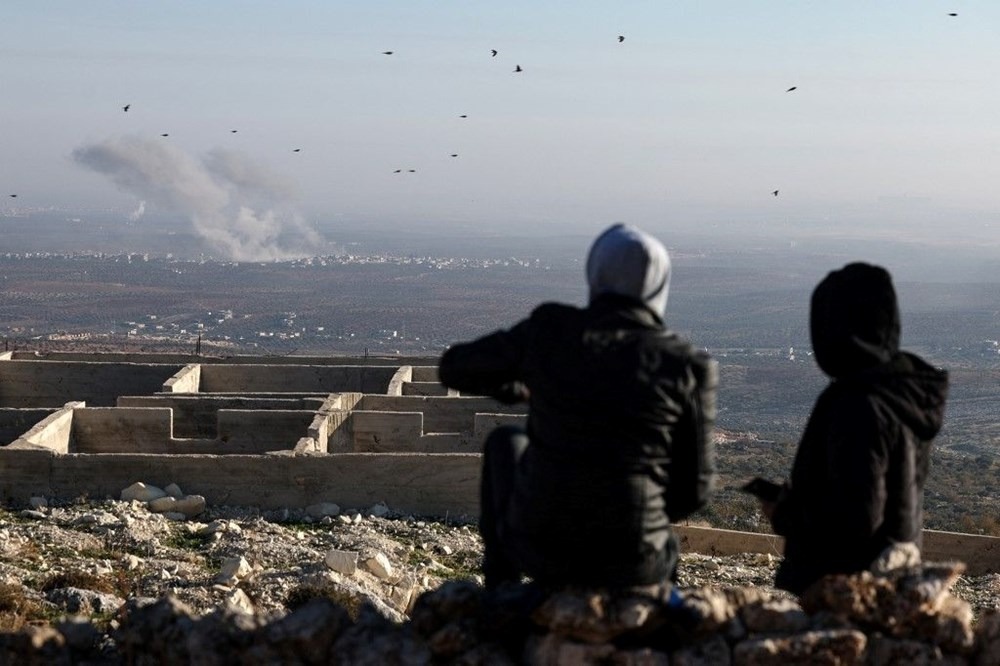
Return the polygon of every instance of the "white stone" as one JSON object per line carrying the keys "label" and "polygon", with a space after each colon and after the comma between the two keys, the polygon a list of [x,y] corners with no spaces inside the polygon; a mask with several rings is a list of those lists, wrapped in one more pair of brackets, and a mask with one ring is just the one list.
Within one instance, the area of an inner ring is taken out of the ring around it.
{"label": "white stone", "polygon": [[339,573],[346,575],[353,575],[357,568],[359,553],[354,551],[346,551],[335,549],[331,549],[326,553],[325,560],[326,566]]}
{"label": "white stone", "polygon": [[362,521],[362,517],[360,513],[355,513],[351,521],[355,524],[360,524]]}
{"label": "white stone", "polygon": [[383,517],[388,514],[390,510],[388,506],[381,502],[380,502],[369,508],[368,513],[371,515],[378,517]]}
{"label": "white stone", "polygon": [[329,516],[337,516],[340,512],[340,508],[337,504],[330,502],[322,502],[307,506],[305,510],[306,514],[314,518],[321,518]]}
{"label": "white stone", "polygon": [[234,521],[228,521],[227,531],[228,531],[234,534],[242,534],[242,529],[239,524]]}
{"label": "white stone", "polygon": [[366,559],[364,563],[366,569],[380,579],[390,579],[393,574],[393,568],[387,557],[382,553],[377,553],[372,557]]}
{"label": "white stone", "polygon": [[247,595],[240,588],[235,588],[226,595],[226,603],[231,607],[244,613],[251,614],[255,611],[253,604]]}
{"label": "white stone", "polygon": [[177,500],[172,510],[184,514],[188,517],[193,517],[202,514],[206,507],[206,501],[204,497],[200,495],[187,495]]}
{"label": "white stone", "polygon": [[132,554],[127,554],[123,559],[123,564],[128,571],[133,571],[139,568],[142,564],[142,560],[138,557]]}
{"label": "white stone", "polygon": [[180,488],[176,483],[172,483],[163,489],[166,494],[172,497],[179,499],[185,495]]}
{"label": "white stone", "polygon": [[204,535],[208,535],[226,531],[229,529],[229,524],[226,520],[217,519],[208,524],[201,527],[198,531],[199,534]]}
{"label": "white stone", "polygon": [[444,555],[450,555],[454,552],[453,551],[451,547],[447,545],[441,545],[440,548],[440,552]]}
{"label": "white stone", "polygon": [[348,525],[352,524],[352,520],[349,516],[341,514],[337,517],[340,522],[346,525]]}
{"label": "white stone", "polygon": [[177,498],[165,495],[160,497],[153,499],[148,502],[148,507],[151,512],[158,513],[163,513],[171,511],[174,511],[174,508],[177,503]]}
{"label": "white stone", "polygon": [[122,491],[120,497],[121,501],[127,501],[136,500],[145,502],[166,496],[166,492],[158,487],[146,484],[138,481]]}
{"label": "white stone", "polygon": [[29,501],[30,506],[35,509],[39,509],[47,507],[47,500],[43,497],[36,496],[30,498]]}
{"label": "white stone", "polygon": [[241,556],[227,559],[222,562],[220,573],[216,576],[216,580],[223,583],[236,581],[250,574],[252,570],[249,564],[245,558]]}
{"label": "white stone", "polygon": [[37,519],[38,520],[46,519],[47,518],[46,514],[40,511],[34,510],[24,510],[19,513],[21,517]]}

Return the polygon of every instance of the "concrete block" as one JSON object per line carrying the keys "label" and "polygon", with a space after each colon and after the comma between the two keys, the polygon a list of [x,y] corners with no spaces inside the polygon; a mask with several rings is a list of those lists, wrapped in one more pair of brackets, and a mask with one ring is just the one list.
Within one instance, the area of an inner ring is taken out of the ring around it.
{"label": "concrete block", "polygon": [[270,451],[294,449],[300,438],[307,435],[307,431],[314,417],[314,413],[306,410],[271,410],[267,411],[245,410],[219,410],[218,415],[219,440],[222,444],[222,450],[235,454],[264,453]]}
{"label": "concrete block", "polygon": [[404,396],[364,395],[355,409],[363,410],[397,412],[421,412],[424,417],[424,433],[455,433],[462,432],[471,433],[474,428],[474,417],[476,413],[517,414],[526,414],[526,406],[521,405],[509,406],[492,399],[482,397],[460,398],[433,396]]}
{"label": "concrete block", "polygon": [[353,451],[383,453],[388,452],[419,451],[419,441],[423,433],[423,415],[418,412],[380,412],[355,410],[351,415],[351,428],[353,435]]}
{"label": "concrete block", "polygon": [[175,365],[163,365],[130,363],[54,362],[42,360],[14,360],[3,363],[0,369],[0,407],[60,407],[68,401],[84,401],[93,406],[113,406],[118,395],[155,393],[179,368]]}
{"label": "concrete block", "polygon": [[400,367],[394,374],[390,380],[386,392],[387,395],[393,395],[397,396],[403,394],[403,385],[411,380],[412,376],[412,367],[408,365]]}
{"label": "concrete block", "polygon": [[200,384],[201,368],[201,364],[188,364],[165,382],[162,388],[162,392],[175,393],[194,393],[198,392]]}
{"label": "concrete block", "polygon": [[168,408],[145,408],[90,407],[74,410],[70,448],[73,453],[169,453],[172,436],[172,411]]}
{"label": "concrete block", "polygon": [[488,435],[495,429],[502,426],[516,426],[522,428],[526,428],[527,418],[527,414],[510,414],[478,413],[474,415],[474,424],[472,436],[473,441],[478,443],[476,451],[481,452],[483,443]]}
{"label": "concrete block", "polygon": [[50,450],[55,453],[65,453],[70,449],[75,407],[84,403],[68,403],[64,407],[55,411],[31,428],[22,436],[9,445],[8,449],[15,450],[26,448],[42,448]]}
{"label": "concrete block", "polygon": [[402,390],[402,395],[411,396],[449,396],[449,389],[437,382],[408,382],[403,385]]}

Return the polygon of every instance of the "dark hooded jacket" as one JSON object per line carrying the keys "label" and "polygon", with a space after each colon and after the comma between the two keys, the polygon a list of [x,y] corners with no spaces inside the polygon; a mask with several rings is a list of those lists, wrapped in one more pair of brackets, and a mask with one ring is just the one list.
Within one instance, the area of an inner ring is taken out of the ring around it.
{"label": "dark hooded jacket", "polygon": [[772,520],[775,531],[785,537],[785,556],[776,576],[776,586],[799,594],[825,574],[865,571],[885,548],[900,541],[920,544],[923,519],[923,491],[929,468],[931,442],[942,426],[947,388],[947,375],[914,355],[899,350],[900,323],[896,297],[889,274],[881,268],[856,262],[828,275],[813,291],[810,326],[816,362],[832,380],[817,400],[798,447],[787,492],[777,505]]}
{"label": "dark hooded jacket", "polygon": [[706,503],[715,479],[711,435],[715,414],[716,367],[714,361],[665,328],[662,319],[669,279],[669,257],[659,242],[635,228],[617,224],[597,238],[587,261],[592,300],[586,309],[548,302],[512,328],[448,349],[439,366],[441,382],[450,387],[504,399],[529,398],[527,433],[530,444],[516,465],[513,494],[500,521],[501,540],[510,559],[533,578],[546,582],[625,586],[659,583],[674,574],[678,552],[669,523],[684,518]]}

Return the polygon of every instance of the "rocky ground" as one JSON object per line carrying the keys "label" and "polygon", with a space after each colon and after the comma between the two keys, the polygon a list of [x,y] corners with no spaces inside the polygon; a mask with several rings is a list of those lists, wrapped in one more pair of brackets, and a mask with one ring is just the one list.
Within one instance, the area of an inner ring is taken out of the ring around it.
{"label": "rocky ground", "polygon": [[[129,599],[147,600],[172,595],[198,615],[230,605],[264,614],[284,613],[316,596],[331,598],[351,608],[368,599],[385,618],[402,621],[419,594],[450,579],[477,579],[482,546],[474,525],[465,519],[437,521],[396,514],[383,505],[342,511],[333,505],[318,505],[307,510],[262,511],[244,507],[206,507],[195,517],[152,512],[147,501],[78,501],[50,506],[38,497],[33,506],[0,508],[0,632],[53,621],[65,615],[81,615],[115,629],[117,610]],[[754,587],[769,591],[777,558],[760,554],[719,557],[687,553],[681,559],[680,582],[683,587],[720,586]],[[1000,575],[961,578],[952,592],[969,603],[977,615],[1000,601]]]}

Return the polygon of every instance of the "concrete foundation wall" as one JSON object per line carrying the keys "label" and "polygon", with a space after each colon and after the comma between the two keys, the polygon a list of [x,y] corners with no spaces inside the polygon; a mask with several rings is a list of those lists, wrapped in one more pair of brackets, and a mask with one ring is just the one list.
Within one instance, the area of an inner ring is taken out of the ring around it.
{"label": "concrete foundation wall", "polygon": [[199,390],[201,370],[201,364],[188,364],[164,383],[161,391],[172,393],[194,393]]}
{"label": "concrete foundation wall", "polygon": [[214,439],[188,439],[174,438],[172,430],[172,410],[165,407],[125,407],[119,408],[82,408],[73,411],[69,448],[69,453],[86,454],[121,454],[136,453],[159,454],[196,453],[221,455],[240,454],[260,454],[272,451],[293,450],[301,437],[306,436],[316,414],[309,410],[218,410],[217,415],[219,437]]}
{"label": "concrete foundation wall", "polygon": [[405,384],[411,381],[412,375],[412,366],[406,365],[397,369],[390,381],[387,390],[384,392],[389,395],[403,395],[403,388]]}
{"label": "concrete foundation wall", "polygon": [[440,384],[437,364],[429,365],[416,365],[417,360],[407,358],[407,362],[411,363],[413,369],[411,381],[416,382]]}
{"label": "concrete foundation wall", "polygon": [[16,408],[27,407],[44,407],[57,408],[70,401],[84,401],[93,406],[113,406],[118,395],[152,394],[159,391],[164,383],[180,369],[176,366],[143,364],[30,361],[0,361],[0,407]]}
{"label": "concrete foundation wall", "polygon": [[254,410],[298,410],[307,409],[318,410],[323,403],[322,399],[295,397],[250,397],[238,395],[229,396],[209,395],[175,395],[160,394],[153,396],[126,396],[118,397],[117,407],[167,407],[173,410],[173,436],[177,438],[204,438],[213,439],[219,437],[217,414],[221,409]]}
{"label": "concrete foundation wall", "polygon": [[400,454],[276,455],[257,456],[153,455],[129,454],[105,455],[52,455],[46,452],[22,451],[10,456],[7,449],[0,449],[0,481],[4,500],[25,503],[33,495],[54,498],[69,498],[81,496],[118,498],[122,490],[138,480],[161,487],[176,482],[188,493],[204,495],[209,504],[250,505],[266,509],[299,508],[324,501],[334,502],[343,507],[366,508],[382,501],[395,510],[420,515],[474,516],[478,511],[480,456],[465,454],[414,455]]}
{"label": "concrete foundation wall", "polygon": [[527,415],[519,414],[497,414],[477,413],[474,418],[474,428],[472,436],[472,440],[478,444],[478,450],[482,451],[482,446],[487,436],[495,429],[502,426],[514,426],[525,429],[527,421]]}
{"label": "concrete foundation wall", "polygon": [[0,408],[0,446],[5,446],[11,443],[26,433],[33,427],[57,410],[53,408],[43,409],[15,408]]}
{"label": "concrete foundation wall", "polygon": [[507,406],[493,399],[480,397],[459,399],[450,397],[364,395],[357,409],[386,412],[418,412],[423,414],[424,433],[446,433],[465,432],[471,434],[475,426],[475,414],[480,413],[513,414],[523,414],[527,409],[523,406]]}
{"label": "concrete foundation wall", "polygon": [[6,449],[18,454],[26,450],[38,449],[54,453],[64,454],[68,452],[70,448],[73,417],[74,411],[85,406],[84,402],[70,402],[43,419],[31,428],[23,435],[10,444]]}
{"label": "concrete foundation wall", "polygon": [[436,382],[408,382],[403,385],[402,390],[402,395],[413,396],[445,396],[450,395],[449,389]]}
{"label": "concrete foundation wall", "polygon": [[242,355],[222,356],[168,353],[126,352],[62,352],[16,351],[0,352],[0,361],[6,356],[16,360],[42,360],[66,362],[138,363],[143,364],[170,364],[180,366],[194,363],[203,364],[300,365],[321,365],[342,366],[346,365],[391,366],[397,367],[403,363],[435,368],[439,360],[437,356],[418,357],[378,356],[359,357],[355,356],[304,356],[286,355],[266,357]]}
{"label": "concrete foundation wall", "polygon": [[385,393],[397,369],[391,366],[307,366],[289,365],[278,368],[270,365],[204,365],[201,369],[200,392],[244,393],[281,392],[304,393],[312,392],[333,393],[344,392]]}

